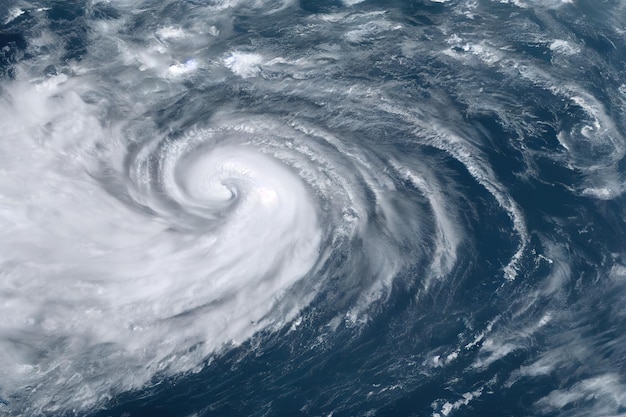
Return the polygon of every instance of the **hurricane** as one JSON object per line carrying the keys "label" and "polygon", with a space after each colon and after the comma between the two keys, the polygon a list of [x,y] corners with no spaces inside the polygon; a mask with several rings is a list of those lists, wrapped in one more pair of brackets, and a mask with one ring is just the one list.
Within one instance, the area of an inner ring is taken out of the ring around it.
{"label": "hurricane", "polygon": [[626,416],[626,225],[626,3],[616,0],[414,0],[385,2],[378,0],[22,0],[0,2],[0,414],[8,417],[121,416]]}

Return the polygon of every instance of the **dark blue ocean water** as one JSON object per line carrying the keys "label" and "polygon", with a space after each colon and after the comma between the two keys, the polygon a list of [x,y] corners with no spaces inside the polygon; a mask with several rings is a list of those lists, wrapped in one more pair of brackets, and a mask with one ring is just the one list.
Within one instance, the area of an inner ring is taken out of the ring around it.
{"label": "dark blue ocean water", "polygon": [[625,248],[626,4],[620,1],[553,0],[325,1],[216,0],[158,1],[81,1],[0,2],[0,325],[0,415],[15,416],[626,416],[626,252]]}

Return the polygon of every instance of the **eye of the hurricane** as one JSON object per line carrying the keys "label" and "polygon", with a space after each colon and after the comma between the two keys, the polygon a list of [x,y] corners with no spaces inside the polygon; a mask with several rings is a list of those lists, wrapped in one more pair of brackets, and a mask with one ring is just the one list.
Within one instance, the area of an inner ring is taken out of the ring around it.
{"label": "eye of the hurricane", "polygon": [[[248,149],[238,149],[234,148],[213,150],[206,153],[200,152],[184,159],[183,163],[176,164],[175,180],[175,187],[172,191],[182,205],[188,204],[209,207],[216,206],[229,205],[237,201],[240,196],[245,204],[258,204],[268,208],[278,204],[281,191],[289,195],[293,191],[283,187],[296,187],[296,193],[303,192],[298,185],[290,181],[288,177],[295,174],[289,172],[276,161],[265,155],[256,154]],[[175,188],[180,189],[179,194]]]}

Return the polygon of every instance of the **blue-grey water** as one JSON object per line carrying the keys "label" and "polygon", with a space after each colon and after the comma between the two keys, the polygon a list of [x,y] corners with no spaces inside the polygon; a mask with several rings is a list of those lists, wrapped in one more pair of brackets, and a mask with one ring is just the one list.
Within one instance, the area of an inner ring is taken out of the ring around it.
{"label": "blue-grey water", "polygon": [[229,416],[586,416],[626,416],[626,3],[619,0],[150,0],[1,0],[0,5],[0,416],[174,417]]}

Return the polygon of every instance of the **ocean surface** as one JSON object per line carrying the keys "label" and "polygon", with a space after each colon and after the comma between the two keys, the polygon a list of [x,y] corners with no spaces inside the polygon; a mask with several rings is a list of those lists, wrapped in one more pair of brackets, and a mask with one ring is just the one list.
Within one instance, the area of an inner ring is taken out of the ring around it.
{"label": "ocean surface", "polygon": [[0,0],[0,417],[390,416],[475,417],[532,416],[602,417],[626,415],[626,1],[615,0]]}

